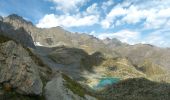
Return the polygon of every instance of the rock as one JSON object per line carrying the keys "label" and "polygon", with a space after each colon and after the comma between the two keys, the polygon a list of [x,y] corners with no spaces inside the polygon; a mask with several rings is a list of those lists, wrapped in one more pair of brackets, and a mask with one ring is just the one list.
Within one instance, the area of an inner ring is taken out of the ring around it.
{"label": "rock", "polygon": [[2,59],[0,59],[0,83],[9,84],[7,85],[15,89],[18,93],[26,95],[30,95],[31,94],[35,95],[39,95],[42,93],[42,89],[43,85],[39,75],[38,67],[34,62],[29,55],[29,54],[21,45],[16,43],[14,41],[10,41],[0,44],[0,54]]}
{"label": "rock", "polygon": [[79,96],[79,94],[76,94],[67,87],[66,84],[73,84],[71,83],[66,83],[70,81],[68,81],[64,79],[62,74],[61,73],[57,73],[55,77],[49,82],[47,84],[45,88],[45,96],[47,100],[96,100],[95,98],[90,96],[86,94],[85,93],[84,97]]}
{"label": "rock", "polygon": [[[16,26],[20,25],[21,22],[24,23],[24,19],[21,19],[22,17],[12,15],[4,18],[3,17],[3,21],[1,21],[0,22],[0,35],[2,35],[12,39],[17,42],[22,44],[23,46],[28,47],[35,48],[35,46],[32,38],[29,32],[28,32],[22,27],[16,28]],[[18,19],[19,20],[21,20],[20,24],[19,22]],[[1,20],[1,17],[0,19]]]}
{"label": "rock", "polygon": [[0,17],[0,22],[4,21],[3,20],[3,17],[1,15]]}

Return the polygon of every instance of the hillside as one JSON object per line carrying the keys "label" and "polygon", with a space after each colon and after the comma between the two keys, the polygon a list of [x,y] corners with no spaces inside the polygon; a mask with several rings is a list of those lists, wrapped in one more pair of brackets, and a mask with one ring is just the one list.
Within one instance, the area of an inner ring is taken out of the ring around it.
{"label": "hillside", "polygon": [[[161,48],[147,44],[142,44],[130,45],[126,43],[123,43],[117,39],[108,39],[101,40],[91,35],[80,33],[72,33],[63,29],[62,27],[46,28],[38,28],[30,22],[15,14],[13,14],[0,19],[0,91],[0,97],[10,100],[56,100],[94,100],[98,99],[105,100],[126,100],[130,99],[137,100],[169,100],[170,98],[169,92],[170,82],[170,50],[167,48]],[[102,81],[109,83],[99,89],[95,87]],[[114,81],[114,79],[118,79],[115,83],[111,83],[110,80]]]}

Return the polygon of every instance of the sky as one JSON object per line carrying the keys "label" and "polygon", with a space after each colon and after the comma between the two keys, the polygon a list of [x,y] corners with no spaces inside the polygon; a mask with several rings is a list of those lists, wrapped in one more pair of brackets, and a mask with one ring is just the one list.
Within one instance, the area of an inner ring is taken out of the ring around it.
{"label": "sky", "polygon": [[110,38],[117,38],[123,42],[126,42],[130,44],[143,43],[155,45],[161,47],[170,47],[170,0],[0,0],[0,16],[7,16],[10,14],[17,14],[27,20],[31,21],[36,26],[42,28],[49,28],[53,27],[60,26],[69,31],[73,32],[86,33],[92,35],[101,39]]}

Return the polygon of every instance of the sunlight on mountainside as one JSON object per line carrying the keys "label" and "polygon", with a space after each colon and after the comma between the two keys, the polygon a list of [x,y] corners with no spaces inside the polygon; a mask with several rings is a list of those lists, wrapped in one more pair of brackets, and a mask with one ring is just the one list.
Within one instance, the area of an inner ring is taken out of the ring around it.
{"label": "sunlight on mountainside", "polygon": [[0,100],[170,100],[170,32],[169,28],[170,24],[170,0],[144,0],[146,1],[137,0],[54,0],[0,0]]}

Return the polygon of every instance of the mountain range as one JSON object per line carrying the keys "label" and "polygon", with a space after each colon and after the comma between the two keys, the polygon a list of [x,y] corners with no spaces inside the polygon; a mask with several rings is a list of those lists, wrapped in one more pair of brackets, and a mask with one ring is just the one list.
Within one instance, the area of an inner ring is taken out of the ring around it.
{"label": "mountain range", "polygon": [[[112,39],[108,38],[102,40],[90,35],[83,33],[73,33],[66,30],[59,26],[51,28],[38,28],[30,22],[15,14],[13,14],[6,17],[0,17],[0,88],[0,97],[9,99],[10,100],[31,100],[38,100],[36,99],[45,100],[94,100],[98,99],[105,100],[129,100],[153,100],[169,100],[170,98],[169,90],[170,86],[170,49],[157,47],[149,44],[138,44],[132,45],[122,42],[115,38]],[[101,90],[94,90],[93,87],[100,82],[102,77],[115,77],[120,79],[120,82],[106,86]]]}

